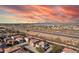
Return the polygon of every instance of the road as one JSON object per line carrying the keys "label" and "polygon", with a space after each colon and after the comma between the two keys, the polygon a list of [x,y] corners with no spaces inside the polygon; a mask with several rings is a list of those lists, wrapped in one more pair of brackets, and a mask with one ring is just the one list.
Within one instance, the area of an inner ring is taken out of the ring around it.
{"label": "road", "polygon": [[5,50],[6,53],[11,52],[13,52],[21,48],[21,46],[25,46],[26,44],[26,42],[23,43],[19,44],[18,44],[14,46],[7,48]]}
{"label": "road", "polygon": [[[27,42],[16,45],[12,47],[7,48],[6,51],[9,52],[13,52],[20,49],[21,47],[22,46],[23,46],[30,51],[34,53],[39,53],[35,48],[31,46],[26,44],[26,43]],[[75,50],[79,52],[79,48],[72,46],[71,46],[64,44],[51,41],[47,40],[45,40],[49,43],[54,44],[62,46]],[[43,53],[45,53],[49,52],[53,49],[51,48],[48,49],[48,50]],[[37,40],[41,40],[41,41],[43,40],[37,37],[33,37],[37,39]]]}
{"label": "road", "polygon": [[79,39],[79,35],[78,35],[70,34],[72,35],[68,34],[65,34],[60,32],[59,34],[59,32],[49,33],[42,31],[37,31],[39,30],[35,31],[37,30],[33,30],[33,32],[36,32],[48,34],[61,36],[68,37],[76,38]]}
{"label": "road", "polygon": [[[68,37],[76,38],[79,39],[79,36],[77,35],[73,35],[72,33],[72,35],[60,33],[50,33],[38,31],[33,31],[36,32],[48,34],[61,36]],[[47,42],[54,44],[60,45],[65,47],[73,49],[77,51],[79,51],[79,48],[72,46],[67,45],[65,44],[54,42],[47,40]],[[29,46],[28,49],[31,49],[32,50]],[[43,37],[43,39],[44,39],[44,38]]]}
{"label": "road", "polygon": [[[60,43],[54,42],[49,40],[45,40],[49,43],[54,44],[62,46],[75,50],[79,52],[79,48],[72,46]],[[33,37],[39,40],[43,40],[41,38]],[[44,38],[43,37],[43,39],[44,39]]]}
{"label": "road", "polygon": [[[78,34],[72,33],[74,34],[70,33],[68,34],[61,32],[57,32],[49,33],[44,31],[34,30],[29,30],[31,31],[38,32],[42,33],[55,35],[67,37],[70,37],[79,39],[79,34],[77,33]],[[19,30],[25,32],[27,30],[21,30],[17,28],[17,30]],[[5,27],[4,26],[4,28],[5,28]],[[9,28],[10,28],[10,27],[9,26]]]}
{"label": "road", "polygon": [[28,46],[26,42],[22,43],[16,45],[12,47],[6,48],[5,51],[7,53],[11,53],[21,49],[23,47],[28,50],[34,53],[39,53],[35,48],[29,45]]}
{"label": "road", "polygon": [[24,47],[34,53],[39,53],[34,47],[30,46],[24,46]]}

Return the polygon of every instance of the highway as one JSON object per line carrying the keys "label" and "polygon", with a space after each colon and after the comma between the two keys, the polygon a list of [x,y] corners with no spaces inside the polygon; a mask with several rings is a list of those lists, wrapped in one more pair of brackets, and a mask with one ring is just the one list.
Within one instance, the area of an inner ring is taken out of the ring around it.
{"label": "highway", "polygon": [[72,46],[60,43],[49,41],[47,39],[47,43],[48,41],[49,43],[58,45],[62,46],[75,50],[79,52],[79,48]]}
{"label": "highway", "polygon": [[[43,31],[35,31],[33,30],[33,32],[45,33],[45,34],[58,35],[58,36],[71,37],[71,38],[76,38],[79,39],[79,36],[78,35],[74,35],[74,34],[70,35],[69,34],[63,34],[63,33],[47,33],[47,32],[43,32]],[[75,50],[79,52],[79,48],[73,46],[67,45],[65,44],[54,42],[49,40],[46,40],[48,42],[52,44],[56,44],[57,45],[63,46]],[[26,46],[26,43],[23,43],[12,47],[12,48],[14,48],[19,46],[25,46],[28,49],[36,53],[38,53],[35,49],[29,46]],[[13,50],[17,50],[17,49],[13,49],[12,51],[8,51],[8,52],[12,52]],[[38,39],[41,40],[41,38]],[[37,39],[37,37],[36,38]],[[44,38],[43,38],[44,39]],[[18,48],[19,49],[19,48]]]}
{"label": "highway", "polygon": [[[26,43],[27,42],[16,45],[12,47],[10,47],[4,50],[8,52],[7,53],[15,52],[15,51],[19,50],[22,46],[29,50],[30,51],[34,53],[39,53],[35,48],[31,46],[26,44]],[[53,44],[59,45],[65,47],[75,50],[78,52],[79,52],[79,48],[72,46],[71,46],[64,44],[55,42],[48,40],[46,40],[48,43]],[[44,52],[45,53],[47,53],[51,51],[52,50],[51,46],[49,49]],[[32,37],[38,40],[41,40],[42,42],[42,39],[37,37]]]}
{"label": "highway", "polygon": [[57,32],[49,33],[42,31],[37,31],[39,30],[35,31],[37,30],[33,30],[31,31],[36,32],[48,34],[61,36],[68,37],[76,38],[79,39],[79,35],[70,34],[72,35],[69,34],[66,34]]}
{"label": "highway", "polygon": [[[79,48],[72,46],[60,43],[54,42],[50,40],[45,40],[49,43],[59,45],[65,47],[75,50],[79,52]],[[41,38],[33,37],[39,40],[43,40]],[[43,39],[44,39],[44,38],[43,37]]]}
{"label": "highway", "polygon": [[[62,32],[53,32],[51,33],[43,31],[35,30],[30,30],[30,31],[43,33],[47,34],[58,35],[59,36],[70,37],[79,39],[79,33],[75,33],[77,34],[73,33],[74,34],[71,33],[67,34]],[[25,30],[21,30],[19,29],[21,31],[25,32]],[[4,28],[6,28],[5,25]],[[18,30],[18,28],[16,29]],[[9,26],[9,28],[10,28],[10,27]]]}

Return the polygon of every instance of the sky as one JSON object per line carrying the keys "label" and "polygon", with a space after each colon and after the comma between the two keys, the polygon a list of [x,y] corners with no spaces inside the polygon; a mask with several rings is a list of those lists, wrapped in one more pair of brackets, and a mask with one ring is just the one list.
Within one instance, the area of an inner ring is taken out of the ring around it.
{"label": "sky", "polygon": [[79,23],[79,6],[77,5],[0,5],[0,23]]}

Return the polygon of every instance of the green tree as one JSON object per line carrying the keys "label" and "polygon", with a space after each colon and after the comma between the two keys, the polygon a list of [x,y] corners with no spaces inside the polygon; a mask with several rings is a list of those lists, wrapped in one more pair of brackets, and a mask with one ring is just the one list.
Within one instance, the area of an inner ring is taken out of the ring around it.
{"label": "green tree", "polygon": [[61,53],[64,47],[59,45],[54,44],[52,48],[52,53]]}

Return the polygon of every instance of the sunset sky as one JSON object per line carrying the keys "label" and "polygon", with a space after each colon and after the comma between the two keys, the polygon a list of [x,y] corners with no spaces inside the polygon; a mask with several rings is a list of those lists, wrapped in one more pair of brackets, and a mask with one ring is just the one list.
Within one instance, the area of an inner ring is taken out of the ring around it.
{"label": "sunset sky", "polygon": [[69,5],[71,6],[65,5],[67,6],[61,5],[63,6],[57,5],[6,5],[2,6],[1,4],[0,9],[0,23],[79,23],[79,6],[77,5],[73,6],[75,5]]}

